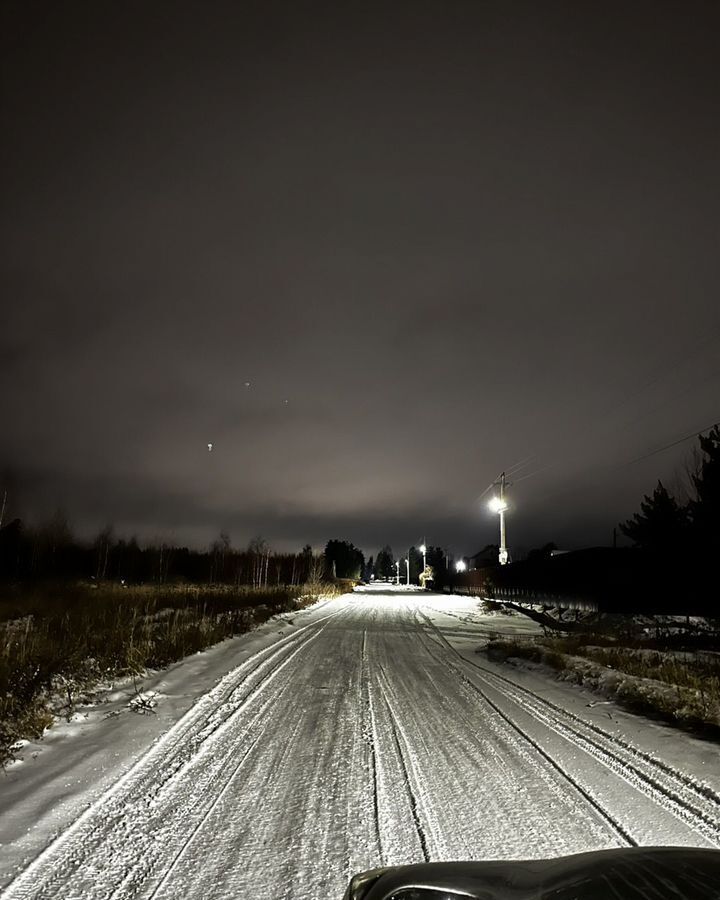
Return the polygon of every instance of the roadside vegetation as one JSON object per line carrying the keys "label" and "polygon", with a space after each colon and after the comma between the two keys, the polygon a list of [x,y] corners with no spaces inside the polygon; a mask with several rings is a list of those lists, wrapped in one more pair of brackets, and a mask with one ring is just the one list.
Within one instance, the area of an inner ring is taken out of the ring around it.
{"label": "roadside vegetation", "polygon": [[632,711],[676,725],[716,739],[720,737],[720,651],[720,619],[689,619],[665,616],[598,616],[579,630],[567,635],[545,628],[542,636],[511,640],[492,639],[484,650],[493,661],[527,660],[551,667],[560,679],[581,685],[617,702]]}
{"label": "roadside vegetation", "polygon": [[224,585],[159,585],[125,586],[115,583],[94,584],[53,582],[4,588],[0,597],[0,765],[14,758],[14,749],[21,739],[38,738],[57,716],[71,717],[77,706],[91,699],[96,686],[152,669],[158,669],[262,623],[275,614],[299,609],[323,595],[342,592],[347,587],[316,581],[307,585],[264,587]]}
{"label": "roadside vegetation", "polygon": [[[324,553],[316,553],[307,543],[300,552],[275,552],[262,537],[254,537],[245,548],[235,548],[225,531],[204,550],[161,541],[142,544],[134,537],[117,537],[113,525],[106,525],[92,541],[78,539],[62,509],[45,522],[30,524],[17,517],[11,491],[0,490],[0,767],[14,758],[20,740],[39,738],[58,716],[70,719],[79,705],[92,701],[100,687],[165,666],[232,636],[247,631],[277,614],[299,609],[320,597],[348,592],[362,575],[365,563],[363,553],[347,541],[329,540]],[[138,709],[147,710],[138,694]]]}

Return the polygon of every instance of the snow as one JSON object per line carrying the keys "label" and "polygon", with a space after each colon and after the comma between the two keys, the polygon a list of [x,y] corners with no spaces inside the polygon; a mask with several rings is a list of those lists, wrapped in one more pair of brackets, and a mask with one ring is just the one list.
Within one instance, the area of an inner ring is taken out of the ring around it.
{"label": "snow", "polygon": [[142,715],[130,708],[133,684],[121,685],[70,723],[58,723],[41,742],[24,747],[24,762],[9,765],[0,794],[0,884],[7,886],[6,897],[229,898],[340,898],[352,873],[377,866],[433,860],[539,858],[634,844],[720,847],[720,764],[715,746],[630,714],[582,689],[552,680],[540,671],[493,664],[475,651],[493,634],[532,635],[538,625],[520,616],[482,615],[477,599],[409,591],[376,584],[297,613],[274,618],[260,628],[142,679],[142,694],[156,705]]}
{"label": "snow", "polygon": [[[132,678],[107,686],[96,703],[80,710],[69,723],[61,720],[48,730],[41,741],[26,742],[20,753],[22,761],[9,764],[0,779],[0,887],[7,884],[16,872],[31,860],[137,762],[151,745],[167,733],[184,714],[226,674],[258,651],[322,616],[327,602],[323,600],[301,611],[276,616],[250,633],[230,639],[134,682]],[[155,706],[152,714],[139,715],[130,708],[137,696],[136,687],[145,695],[154,694]]]}

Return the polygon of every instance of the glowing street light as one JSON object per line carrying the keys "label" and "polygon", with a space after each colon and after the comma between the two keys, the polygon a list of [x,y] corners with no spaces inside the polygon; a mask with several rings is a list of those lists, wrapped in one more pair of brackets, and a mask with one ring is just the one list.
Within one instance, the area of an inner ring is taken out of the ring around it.
{"label": "glowing street light", "polygon": [[458,560],[455,565],[456,572],[461,573],[466,571],[467,566],[464,560]]}
{"label": "glowing street light", "polygon": [[501,475],[499,496],[495,496],[490,500],[488,505],[492,512],[499,513],[500,525],[500,536],[499,563],[503,565],[507,564],[509,556],[506,545],[505,513],[508,508],[508,505],[505,499],[505,472]]}
{"label": "glowing street light", "polygon": [[427,548],[425,544],[423,543],[419,548],[419,549],[423,556],[423,572],[425,571],[426,567],[426,558]]}
{"label": "glowing street light", "polygon": [[496,496],[491,499],[488,504],[491,511],[497,513],[504,512],[508,507],[507,502],[500,498]]}

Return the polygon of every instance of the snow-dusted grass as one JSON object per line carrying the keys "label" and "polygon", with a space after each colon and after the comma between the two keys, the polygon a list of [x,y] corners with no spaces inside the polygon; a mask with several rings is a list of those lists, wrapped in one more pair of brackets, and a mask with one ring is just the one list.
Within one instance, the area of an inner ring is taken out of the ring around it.
{"label": "snow-dusted grass", "polygon": [[625,629],[621,637],[605,630],[561,637],[547,635],[527,640],[491,640],[486,649],[488,656],[495,661],[517,658],[529,660],[553,668],[561,679],[583,685],[621,703],[631,710],[720,737],[720,655],[703,649],[692,649],[693,641],[705,646],[709,632],[705,628],[693,636],[684,636],[678,648],[679,636],[648,637],[648,628]]}
{"label": "snow-dusted grass", "polygon": [[[301,608],[317,598],[320,586],[283,586],[264,589],[223,586],[143,586],[51,584],[27,590],[9,590],[0,601],[0,669],[0,765],[13,758],[13,748],[19,740],[39,737],[57,716],[70,717],[78,703],[82,703],[97,684],[150,669],[158,669],[234,635],[245,632],[275,614]],[[334,588],[322,585],[322,594],[332,593]]]}

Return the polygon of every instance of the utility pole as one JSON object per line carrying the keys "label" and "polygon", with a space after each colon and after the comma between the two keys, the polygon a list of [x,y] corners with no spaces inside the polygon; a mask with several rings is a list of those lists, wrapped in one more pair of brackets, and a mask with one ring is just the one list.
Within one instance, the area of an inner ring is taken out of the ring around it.
{"label": "utility pole", "polygon": [[505,472],[501,473],[500,488],[500,497],[501,505],[499,513],[500,521],[500,538],[499,561],[502,566],[508,563],[508,554],[506,544],[505,509],[506,509],[505,498]]}
{"label": "utility pole", "polygon": [[500,488],[499,495],[492,498],[489,504],[491,510],[499,514],[500,522],[500,537],[499,562],[502,566],[508,563],[509,556],[506,545],[505,512],[508,508],[505,498],[505,493],[506,483],[505,472],[502,472],[499,483]]}

